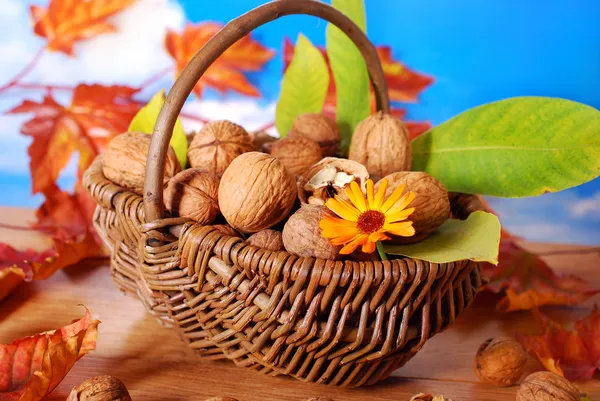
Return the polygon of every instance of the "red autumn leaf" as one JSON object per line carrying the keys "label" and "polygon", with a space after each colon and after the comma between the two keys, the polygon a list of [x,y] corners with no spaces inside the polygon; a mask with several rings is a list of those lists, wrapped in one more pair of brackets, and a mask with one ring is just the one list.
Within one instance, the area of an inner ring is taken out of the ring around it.
{"label": "red autumn leaf", "polygon": [[570,380],[576,380],[582,378],[591,379],[596,369],[600,369],[600,314],[596,306],[588,317],[576,322],[573,330],[567,330],[559,324],[551,320],[536,310],[535,314],[542,326],[543,334],[539,335],[526,335],[518,334],[517,339],[531,354],[537,358],[546,369],[561,375]]}
{"label": "red autumn leaf", "polygon": [[36,401],[41,400],[53,390],[63,379],[77,360],[96,348],[97,327],[100,322],[96,320],[92,320],[87,309],[84,317],[67,326],[51,332],[42,333],[14,341],[10,344],[0,344],[0,401]]}
{"label": "red autumn leaf", "polygon": [[34,33],[39,36],[47,39],[47,48],[52,51],[57,51],[72,55],[74,43],[78,41],[88,39],[100,34],[115,31],[115,27],[107,21],[108,18],[130,6],[136,0],[52,0],[46,9],[34,5],[30,6],[30,11]]}
{"label": "red autumn leaf", "polygon": [[[380,58],[388,86],[388,89],[391,102],[416,102],[419,94],[433,82],[433,78],[418,73],[408,68],[399,62],[392,59],[391,54],[391,48],[387,46],[377,47],[377,51]],[[326,51],[322,46],[320,49],[326,60],[330,71],[330,81],[323,111],[323,112],[335,118],[336,108],[336,98],[335,81],[331,72]],[[425,132],[431,128],[431,124],[427,122],[404,121],[410,133],[411,140]],[[285,38],[284,43],[283,55],[284,61],[284,69],[286,69],[292,59],[294,51],[294,46],[289,39]],[[390,111],[393,116],[403,120],[407,110],[392,106]],[[376,106],[374,93],[371,87],[370,100],[372,113]]]}
{"label": "red autumn leaf", "polygon": [[[583,302],[600,291],[592,288],[582,279],[572,275],[558,275],[537,255],[522,248],[518,243],[516,237],[503,230],[499,250],[499,264],[495,266],[490,264],[483,264],[483,273],[489,278],[490,282],[485,288],[497,293],[505,291],[505,295],[497,305],[497,310],[504,311],[526,310],[545,305],[575,305]],[[487,211],[493,213],[493,211],[486,202],[481,199]]]}
{"label": "red autumn leaf", "polygon": [[16,286],[25,280],[32,280],[34,273],[34,267],[42,264],[51,259],[54,255],[54,251],[51,249],[41,253],[31,250],[18,251],[6,244],[0,243],[0,301],[9,295]]}
{"label": "red autumn leaf", "polygon": [[[274,56],[274,52],[268,49],[247,35],[233,45],[218,58],[207,70],[194,88],[194,93],[200,98],[204,87],[210,87],[222,93],[231,90],[250,96],[256,97],[260,96],[259,90],[249,82],[243,73],[250,71],[260,71],[264,64]],[[165,47],[176,63],[177,74],[179,74],[198,50],[223,27],[219,23],[206,22],[194,25],[188,23],[181,34],[169,29],[165,38]]]}
{"label": "red autumn leaf", "polygon": [[32,189],[33,193],[41,192],[54,184],[76,150],[79,154],[79,167],[81,172],[86,169],[111,137],[124,131],[139,108],[138,104],[131,98],[138,90],[129,87],[119,86],[84,85],[76,86],[70,107],[65,107],[55,101],[50,95],[46,95],[41,103],[26,100],[20,105],[10,110],[8,114],[33,113],[34,117],[21,127],[21,131],[24,135],[32,137],[33,141],[28,150],[31,159]]}

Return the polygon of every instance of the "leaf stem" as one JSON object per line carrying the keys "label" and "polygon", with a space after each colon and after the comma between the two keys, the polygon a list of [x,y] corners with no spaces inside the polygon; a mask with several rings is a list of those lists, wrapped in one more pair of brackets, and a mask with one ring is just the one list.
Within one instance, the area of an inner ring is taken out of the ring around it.
{"label": "leaf stem", "polygon": [[376,247],[378,252],[381,259],[382,260],[388,260],[387,254],[385,252],[383,248],[383,245],[380,240],[376,242]]}
{"label": "leaf stem", "polygon": [[41,231],[36,228],[31,227],[14,225],[5,223],[0,223],[0,229],[18,230],[23,231]]}
{"label": "leaf stem", "polygon": [[10,88],[17,86],[22,78],[30,72],[37,64],[41,58],[45,50],[45,46],[42,46],[37,52],[27,65],[10,80],[5,84],[0,87],[0,93]]}

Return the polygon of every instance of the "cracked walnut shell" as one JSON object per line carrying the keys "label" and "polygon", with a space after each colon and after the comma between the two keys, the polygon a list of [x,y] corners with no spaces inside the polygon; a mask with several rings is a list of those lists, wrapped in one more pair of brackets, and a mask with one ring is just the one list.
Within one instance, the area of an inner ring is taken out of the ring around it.
{"label": "cracked walnut shell", "polygon": [[[140,132],[127,132],[113,138],[107,146],[103,159],[103,173],[105,177],[114,183],[135,193],[141,195],[143,194],[146,169],[146,161],[150,144],[151,136]],[[167,184],[168,180],[181,170],[181,166],[172,147],[169,147],[166,158],[163,185]]]}
{"label": "cracked walnut shell", "polygon": [[179,173],[170,179],[164,191],[164,201],[166,209],[174,215],[189,218],[201,224],[206,225],[211,223],[215,218],[219,211],[217,198],[219,182],[213,174],[204,169],[190,168]]}
{"label": "cracked walnut shell", "polygon": [[[414,192],[415,198],[408,207],[414,207],[415,211],[407,219],[413,222],[413,226],[416,234],[412,237],[401,237],[393,236],[393,241],[397,243],[412,243],[420,241],[428,237],[442,224],[448,219],[450,212],[450,203],[447,190],[438,180],[424,172],[396,172],[385,177],[388,181],[388,188],[386,192],[386,197],[390,195],[396,188],[403,184],[405,185],[405,192],[410,191]],[[374,185],[376,192],[381,184],[381,180]]]}
{"label": "cracked walnut shell", "polygon": [[273,226],[285,219],[290,212],[295,202],[297,191],[294,176],[288,172],[280,161],[269,155],[257,152],[249,152],[236,157],[225,171],[220,181],[218,193],[219,206],[222,214],[232,227],[243,233],[254,233]]}
{"label": "cracked walnut shell", "polygon": [[237,156],[254,150],[254,144],[252,139],[245,129],[239,125],[226,120],[208,122],[193,138],[188,151],[188,157],[190,165],[195,168],[205,168],[219,178],[228,166]]}
{"label": "cracked walnut shell", "polygon": [[527,360],[527,355],[519,343],[513,339],[504,339],[489,339],[481,344],[476,354],[474,362],[474,369],[476,374],[480,380],[498,387],[506,387],[514,385],[522,376]]}
{"label": "cracked walnut shell", "polygon": [[288,134],[288,138],[297,138],[302,137],[317,142],[322,149],[324,156],[336,156],[340,142],[340,136],[339,129],[335,121],[326,115],[319,113],[306,113],[297,116],[293,123],[292,129]]}
{"label": "cracked walnut shell", "polygon": [[372,177],[380,178],[397,171],[407,171],[411,170],[412,156],[408,130],[400,120],[382,112],[378,112],[360,122],[355,129],[352,138],[348,158],[364,165]]}
{"label": "cracked walnut shell", "polygon": [[270,147],[270,154],[281,161],[284,166],[294,175],[301,175],[313,165],[318,162],[324,157],[320,146],[315,142],[309,139],[299,137],[297,138],[284,138],[272,143]]}

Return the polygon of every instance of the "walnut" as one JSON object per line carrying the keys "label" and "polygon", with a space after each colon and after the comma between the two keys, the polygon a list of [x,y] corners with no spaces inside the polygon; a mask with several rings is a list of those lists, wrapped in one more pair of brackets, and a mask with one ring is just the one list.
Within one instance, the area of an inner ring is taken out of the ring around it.
{"label": "walnut", "polygon": [[438,395],[434,396],[430,394],[423,393],[419,393],[411,397],[410,401],[452,401],[447,399],[442,395]]}
{"label": "walnut", "polygon": [[348,158],[365,165],[370,175],[379,178],[398,171],[410,171],[412,161],[412,154],[408,130],[400,120],[390,115],[378,112],[360,122],[353,133]]}
{"label": "walnut", "polygon": [[278,140],[278,138],[270,135],[264,131],[257,131],[255,132],[250,132],[249,135],[253,142],[254,150],[263,152],[270,153],[267,148],[274,142]]}
{"label": "walnut", "polygon": [[272,227],[287,217],[294,205],[297,192],[294,176],[289,173],[280,161],[266,154],[257,152],[250,152],[241,155],[234,159],[222,176],[218,192],[218,199],[221,212],[229,224],[234,228],[244,233],[251,233]]}
{"label": "walnut", "polygon": [[539,371],[531,374],[525,378],[518,391],[516,397],[516,401],[580,401],[580,392],[572,383],[558,374],[546,371]]}
{"label": "walnut", "polygon": [[203,225],[210,224],[215,218],[219,211],[217,198],[219,182],[215,176],[207,170],[195,168],[190,168],[179,173],[169,180],[168,184],[164,191],[164,201],[166,209],[174,215],[189,218]]}
{"label": "walnut", "polygon": [[284,249],[282,238],[282,233],[278,231],[270,229],[265,229],[254,234],[250,236],[246,241],[251,245],[262,248],[272,251],[279,251]]}
{"label": "walnut", "polygon": [[369,175],[366,168],[359,163],[349,160],[340,158],[328,157],[310,167],[298,180],[298,195],[302,203],[317,204],[323,205],[327,199],[331,198],[337,195],[345,196],[343,189],[351,182],[355,180],[364,191]]}
{"label": "walnut", "polygon": [[307,113],[297,116],[293,123],[292,129],[288,134],[288,138],[296,138],[301,137],[306,138],[318,143],[322,148],[324,156],[335,156],[338,150],[340,141],[340,134],[337,124],[330,118],[324,114],[316,113]]}
{"label": "walnut", "polygon": [[315,142],[309,139],[299,137],[297,138],[286,138],[278,140],[271,144],[269,153],[281,161],[286,168],[293,174],[297,175],[301,175],[313,165],[318,162],[323,158],[323,154],[319,145]]}
{"label": "walnut", "polygon": [[333,215],[325,206],[317,205],[311,205],[305,204],[289,218],[284,227],[282,235],[283,243],[287,251],[293,254],[303,257],[313,257],[333,260],[337,259],[342,246],[332,246],[328,239],[322,237],[319,222],[325,215]]}
{"label": "walnut", "polygon": [[132,400],[124,384],[119,379],[106,375],[104,376],[98,376],[86,380],[73,389],[65,401],[130,401]]}
{"label": "walnut", "polygon": [[519,343],[513,339],[488,339],[480,345],[474,360],[474,369],[476,374],[480,380],[498,387],[506,387],[514,385],[522,376],[527,360],[527,355]]}
{"label": "walnut", "polygon": [[[415,211],[407,219],[413,222],[416,234],[412,237],[398,237],[394,236],[393,241],[397,243],[413,243],[424,239],[430,235],[443,223],[448,219],[450,211],[450,204],[446,188],[438,181],[433,177],[426,173],[422,172],[396,172],[385,177],[388,181],[388,188],[386,192],[386,197],[390,195],[399,185],[405,184],[405,191],[414,191],[415,198],[408,207],[414,207]],[[379,189],[382,181],[378,181],[375,186],[375,190]]]}
{"label": "walnut", "polygon": [[251,138],[244,128],[232,122],[224,120],[209,122],[194,137],[190,145],[188,152],[188,158],[191,166],[198,168],[205,168],[217,176],[220,177],[229,165],[237,156],[254,150],[254,145]]}
{"label": "walnut", "polygon": [[[143,133],[135,132],[128,132],[117,136],[111,140],[106,149],[103,161],[103,173],[105,177],[114,183],[135,193],[141,195],[143,194],[146,168],[146,162],[151,136]],[[169,147],[166,160],[164,173],[163,184],[167,184],[168,180],[181,170],[181,166],[173,149]]]}

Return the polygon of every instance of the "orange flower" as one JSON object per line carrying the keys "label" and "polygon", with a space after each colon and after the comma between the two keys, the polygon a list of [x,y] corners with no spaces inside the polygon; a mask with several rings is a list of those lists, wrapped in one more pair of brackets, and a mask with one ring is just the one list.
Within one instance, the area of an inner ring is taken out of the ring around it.
{"label": "orange flower", "polygon": [[329,216],[322,219],[319,224],[322,231],[322,236],[329,239],[333,246],[344,245],[339,254],[349,254],[355,251],[358,246],[362,245],[362,252],[371,253],[376,249],[376,242],[390,239],[385,233],[407,237],[413,236],[415,232],[412,221],[405,221],[409,215],[413,213],[414,208],[406,208],[413,200],[415,196],[412,191],[403,195],[405,185],[400,185],[385,201],[384,198],[388,185],[387,179],[382,179],[380,187],[375,195],[373,181],[369,179],[366,183],[367,194],[366,199],[357,183],[353,181],[347,186],[345,191],[351,203],[347,202],[338,196],[328,200],[325,206],[341,218]]}

